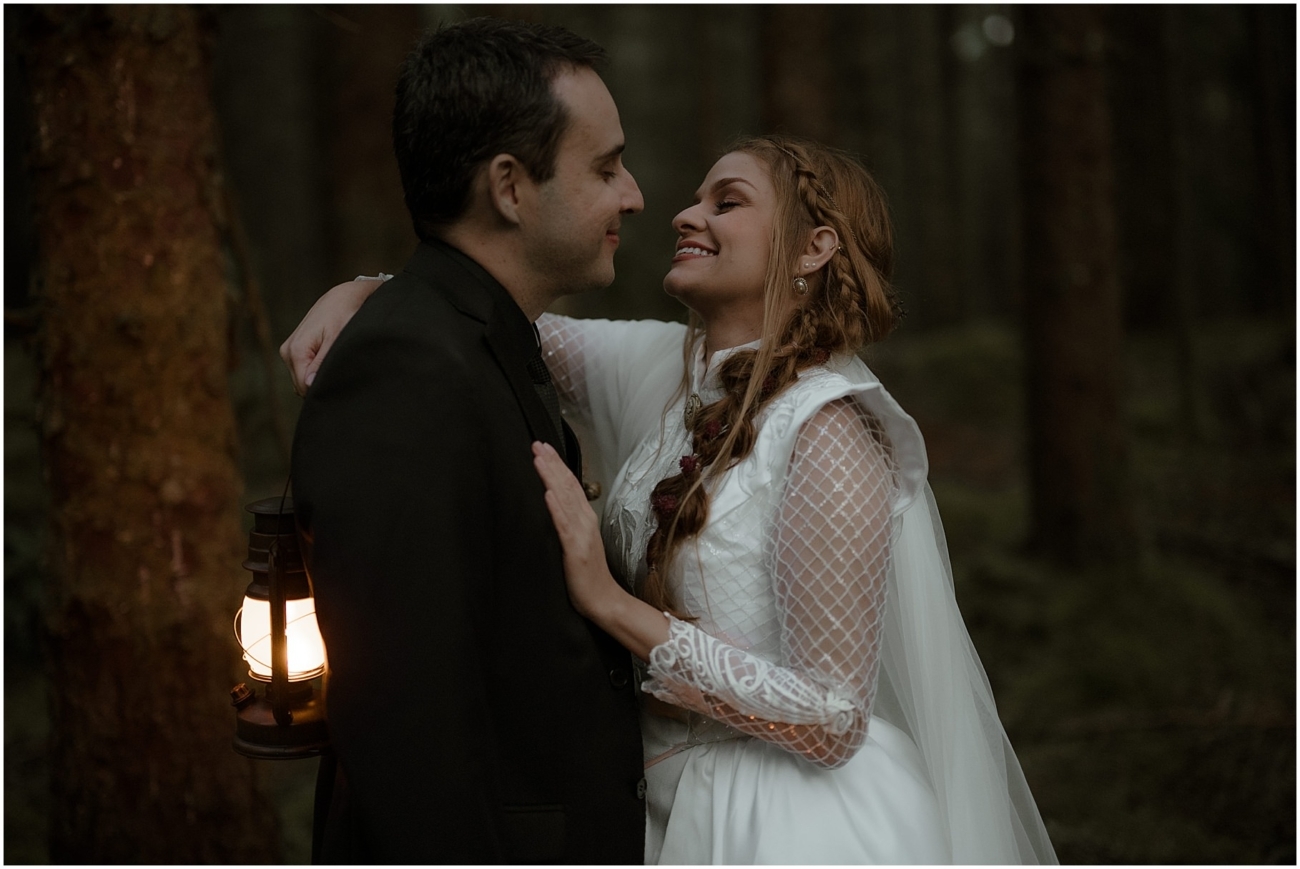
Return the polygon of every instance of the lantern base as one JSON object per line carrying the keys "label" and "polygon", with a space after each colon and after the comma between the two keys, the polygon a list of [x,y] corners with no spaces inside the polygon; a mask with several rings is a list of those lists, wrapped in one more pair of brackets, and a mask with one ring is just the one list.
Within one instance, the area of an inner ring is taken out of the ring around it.
{"label": "lantern base", "polygon": [[281,726],[275,721],[272,704],[265,696],[245,701],[236,711],[236,734],[233,744],[235,751],[247,757],[262,760],[285,760],[304,759],[321,755],[329,746],[329,734],[322,703],[312,695],[311,687],[307,685],[290,707],[293,723]]}

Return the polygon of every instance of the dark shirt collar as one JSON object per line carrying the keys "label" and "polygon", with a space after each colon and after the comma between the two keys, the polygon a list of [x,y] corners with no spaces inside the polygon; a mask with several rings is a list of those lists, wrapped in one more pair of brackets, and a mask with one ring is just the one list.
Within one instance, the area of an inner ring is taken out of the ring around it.
{"label": "dark shirt collar", "polygon": [[492,323],[501,336],[505,338],[515,350],[525,358],[535,355],[540,345],[536,328],[505,288],[485,269],[473,259],[456,248],[438,239],[422,241],[406,268],[440,288],[455,307],[463,313],[485,323]]}

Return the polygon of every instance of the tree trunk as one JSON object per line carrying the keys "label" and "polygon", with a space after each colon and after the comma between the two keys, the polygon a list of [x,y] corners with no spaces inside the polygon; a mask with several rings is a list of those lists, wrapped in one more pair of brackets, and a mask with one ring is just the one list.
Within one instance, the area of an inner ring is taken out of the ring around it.
{"label": "tree trunk", "polygon": [[1209,415],[1205,406],[1201,354],[1197,340],[1200,260],[1198,254],[1195,191],[1190,146],[1195,133],[1191,118],[1190,70],[1191,54],[1185,44],[1187,31],[1184,10],[1171,5],[1161,9],[1162,37],[1168,83],[1165,103],[1170,115],[1169,144],[1166,154],[1173,183],[1174,196],[1165,218],[1172,231],[1175,254],[1173,268],[1167,278],[1173,310],[1173,327],[1179,395],[1179,420],[1183,436],[1193,443],[1203,441],[1209,432]]}
{"label": "tree trunk", "polygon": [[763,75],[762,119],[765,130],[799,135],[831,145],[835,140],[832,73],[829,61],[830,10],[826,6],[810,5],[775,5],[763,7],[761,28]]}
{"label": "tree trunk", "polygon": [[416,6],[345,5],[322,7],[328,21],[326,136],[330,184],[328,235],[332,257],[331,283],[362,274],[401,270],[417,244],[406,207],[392,143],[393,96],[400,67],[421,34],[420,9]]}
{"label": "tree trunk", "polygon": [[1174,326],[1173,289],[1178,273],[1177,220],[1170,219],[1177,209],[1176,185],[1189,184],[1187,175],[1175,176],[1171,149],[1175,147],[1171,106],[1181,96],[1173,91],[1165,35],[1167,6],[1133,4],[1107,7],[1109,44],[1107,95],[1112,112],[1116,205],[1121,273],[1125,296],[1126,324],[1131,332],[1169,329]]}
{"label": "tree trunk", "polygon": [[214,128],[203,34],[192,8],[172,6],[32,8],[25,41],[35,109],[34,165],[43,320],[41,332],[42,424],[56,546],[50,617],[52,814],[50,856],[53,863],[262,863],[277,859],[276,820],[256,785],[252,764],[231,751],[233,724],[228,696],[237,658],[230,627],[243,582],[234,424],[227,388],[227,300],[213,214]]}
{"label": "tree trunk", "polygon": [[951,17],[947,8],[919,4],[897,8],[895,20],[899,66],[892,77],[897,83],[902,110],[900,133],[909,144],[903,163],[905,188],[893,193],[893,203],[906,196],[914,200],[898,215],[898,261],[910,260],[910,320],[916,325],[930,327],[955,323],[962,318],[962,302],[957,269],[957,234],[955,230],[950,120],[945,109],[945,54],[949,48],[943,36],[943,19]]}
{"label": "tree trunk", "polygon": [[1251,6],[1248,13],[1251,39],[1256,100],[1254,128],[1260,201],[1258,231],[1264,262],[1264,279],[1253,294],[1254,314],[1278,314],[1292,320],[1295,314],[1296,258],[1296,155],[1295,151],[1296,105],[1295,71],[1296,67],[1296,8],[1292,6]]}
{"label": "tree trunk", "polygon": [[1022,9],[1019,116],[1025,233],[1025,323],[1033,545],[1063,563],[1115,559],[1131,551],[1133,531],[1127,484],[1125,435],[1122,412],[1123,380],[1122,304],[1117,261],[1109,121],[1105,99],[1102,56],[1106,42],[1100,8],[1083,6],[1029,6]]}

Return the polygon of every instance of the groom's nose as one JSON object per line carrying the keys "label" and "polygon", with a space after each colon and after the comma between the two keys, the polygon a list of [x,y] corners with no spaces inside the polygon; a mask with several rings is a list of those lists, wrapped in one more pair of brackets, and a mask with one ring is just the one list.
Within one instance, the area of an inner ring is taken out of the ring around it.
{"label": "groom's nose", "polygon": [[625,177],[624,181],[623,200],[619,211],[624,214],[632,214],[641,212],[644,208],[643,196],[635,179],[625,167],[623,173]]}

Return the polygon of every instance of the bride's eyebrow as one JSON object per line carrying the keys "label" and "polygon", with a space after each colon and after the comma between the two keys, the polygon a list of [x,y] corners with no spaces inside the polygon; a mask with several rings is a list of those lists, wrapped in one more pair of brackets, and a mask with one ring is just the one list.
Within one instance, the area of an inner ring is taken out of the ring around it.
{"label": "bride's eyebrow", "polygon": [[[731,177],[719,180],[709,187],[707,192],[714,193],[725,188],[730,185],[738,183],[746,185],[756,192],[757,188],[752,183],[745,179],[740,177]],[[697,203],[701,201],[701,194],[697,191],[694,198],[694,202]]]}
{"label": "bride's eyebrow", "polygon": [[758,189],[751,183],[744,178],[736,177],[720,179],[711,188],[711,192],[715,192],[733,184],[743,184],[755,190]]}

